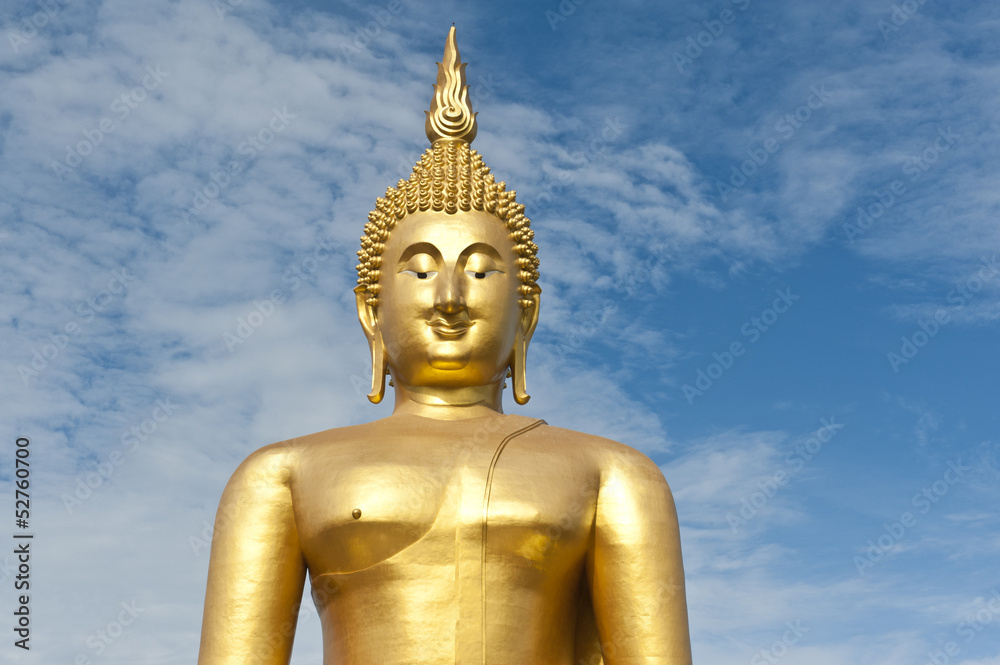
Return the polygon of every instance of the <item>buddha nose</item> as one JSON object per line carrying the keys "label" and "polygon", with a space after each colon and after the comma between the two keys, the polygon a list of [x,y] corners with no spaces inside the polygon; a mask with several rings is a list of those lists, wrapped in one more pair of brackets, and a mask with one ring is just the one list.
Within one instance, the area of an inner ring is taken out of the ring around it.
{"label": "buddha nose", "polygon": [[453,276],[439,275],[438,288],[435,295],[435,299],[434,308],[442,313],[451,314],[466,310],[466,303],[460,289]]}

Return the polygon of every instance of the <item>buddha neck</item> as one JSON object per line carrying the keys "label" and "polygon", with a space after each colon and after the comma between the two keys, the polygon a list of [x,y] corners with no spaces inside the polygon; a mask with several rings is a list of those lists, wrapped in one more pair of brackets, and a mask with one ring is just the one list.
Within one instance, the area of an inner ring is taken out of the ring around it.
{"label": "buddha neck", "polygon": [[394,386],[395,400],[393,415],[412,415],[441,420],[458,420],[502,414],[502,385],[494,384],[456,388],[449,388],[418,386],[406,386],[397,381]]}

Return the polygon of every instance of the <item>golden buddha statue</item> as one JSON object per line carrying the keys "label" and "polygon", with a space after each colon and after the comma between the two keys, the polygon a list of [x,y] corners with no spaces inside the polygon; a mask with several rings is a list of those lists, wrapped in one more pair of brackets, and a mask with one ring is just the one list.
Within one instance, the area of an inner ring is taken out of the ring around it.
{"label": "golden buddha statue", "polygon": [[383,399],[386,373],[396,396],[393,415],[369,424],[335,429],[264,447],[246,458],[227,484],[218,511],[227,518],[213,537],[199,665],[288,664],[306,575],[322,622],[325,665],[461,664],[572,665],[690,664],[691,660],[678,525],[672,495],[658,467],[644,455],[620,443],[501,412],[505,376],[511,378],[514,400],[526,403],[526,352],[539,316],[538,258],[524,209],[470,147],[477,127],[452,27],[425,126],[431,144],[407,179],[388,191],[369,216],[360,253],[357,312],[372,351],[372,403]]}

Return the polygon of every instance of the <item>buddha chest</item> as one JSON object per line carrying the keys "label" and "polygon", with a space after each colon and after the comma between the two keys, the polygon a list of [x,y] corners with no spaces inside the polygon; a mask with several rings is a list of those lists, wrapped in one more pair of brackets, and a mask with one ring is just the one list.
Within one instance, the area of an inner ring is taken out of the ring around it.
{"label": "buddha chest", "polygon": [[366,438],[303,451],[293,485],[293,501],[301,546],[310,572],[313,596],[323,621],[326,662],[354,665],[377,659],[385,663],[482,663],[487,653],[491,662],[571,663],[582,572],[594,519],[598,482],[596,467],[564,444],[553,441],[541,421],[509,416],[469,429],[469,424],[416,422],[404,431],[378,427],[383,420],[357,432]]}
{"label": "buddha chest", "polygon": [[536,568],[573,567],[582,559],[592,523],[598,479],[585,462],[546,440],[544,425],[537,421],[509,416],[487,428],[460,428],[457,423],[434,423],[421,419],[403,431],[379,428],[376,422],[358,432],[372,438],[329,443],[304,451],[292,490],[301,545],[312,575],[355,572],[380,564],[423,541],[440,550],[436,555],[441,565],[456,565],[462,549],[477,549],[477,556],[499,557],[513,567]]}

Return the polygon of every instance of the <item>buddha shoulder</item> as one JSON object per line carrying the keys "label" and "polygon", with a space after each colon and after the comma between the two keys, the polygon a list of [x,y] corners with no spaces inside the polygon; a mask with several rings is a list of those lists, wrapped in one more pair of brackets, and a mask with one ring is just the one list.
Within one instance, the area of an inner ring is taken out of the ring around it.
{"label": "buddha shoulder", "polygon": [[550,426],[544,429],[546,435],[554,446],[572,450],[589,461],[604,483],[610,480],[623,481],[630,479],[634,482],[640,483],[667,484],[658,466],[645,454],[625,444],[603,437]]}
{"label": "buddha shoulder", "polygon": [[272,444],[258,449],[245,458],[232,475],[226,487],[226,492],[239,491],[244,492],[256,489],[261,490],[271,488],[288,487],[295,467],[295,459],[297,452],[292,442],[287,441]]}
{"label": "buddha shoulder", "polygon": [[363,433],[359,431],[363,426],[332,429],[267,445],[258,449],[245,458],[230,478],[228,487],[241,487],[245,489],[282,486],[287,487],[293,484],[303,463],[308,461],[309,456],[322,452],[333,455],[342,450],[345,455],[350,454],[353,447],[363,440]]}

